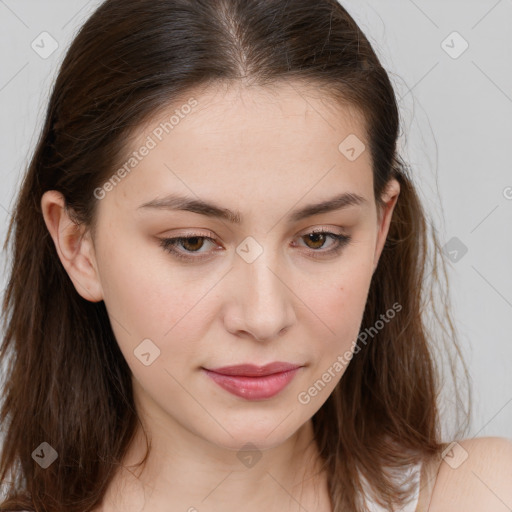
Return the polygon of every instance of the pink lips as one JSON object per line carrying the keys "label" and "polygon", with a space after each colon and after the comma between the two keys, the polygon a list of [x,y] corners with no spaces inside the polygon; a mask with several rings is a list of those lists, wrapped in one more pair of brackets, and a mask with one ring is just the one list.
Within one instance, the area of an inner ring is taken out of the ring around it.
{"label": "pink lips", "polygon": [[258,400],[270,398],[276,395],[285,388],[287,384],[291,381],[301,366],[295,364],[280,362],[276,362],[261,366],[246,364],[216,368],[211,370],[203,368],[207,375],[215,382],[224,389],[237,396],[250,400]]}

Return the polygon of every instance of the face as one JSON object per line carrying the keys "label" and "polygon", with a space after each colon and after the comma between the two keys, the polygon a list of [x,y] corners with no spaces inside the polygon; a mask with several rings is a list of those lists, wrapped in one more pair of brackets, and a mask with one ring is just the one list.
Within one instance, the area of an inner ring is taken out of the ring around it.
{"label": "face", "polygon": [[[398,192],[396,181],[390,188],[385,212],[379,218],[374,198],[371,162],[362,119],[355,110],[318,99],[302,87],[283,84],[271,89],[212,89],[159,113],[130,140],[126,168],[98,191],[97,227],[91,259],[101,297],[105,302],[119,346],[132,372],[138,411],[169,432],[189,434],[234,451],[249,442],[263,449],[278,445],[295,433],[322,405],[342,377],[359,331],[370,282],[383,245]],[[272,362],[286,363],[261,369]]]}

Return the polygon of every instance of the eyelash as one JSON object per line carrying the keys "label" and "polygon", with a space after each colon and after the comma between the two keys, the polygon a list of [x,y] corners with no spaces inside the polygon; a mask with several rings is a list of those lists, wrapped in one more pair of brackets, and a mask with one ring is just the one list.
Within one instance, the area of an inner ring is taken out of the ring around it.
{"label": "eyelash", "polygon": [[[199,261],[209,256],[191,256],[187,254],[193,254],[198,251],[191,251],[185,253],[175,248],[181,243],[195,238],[215,242],[214,238],[195,234],[187,234],[187,236],[160,239],[160,245],[165,251],[170,253],[175,257],[181,260],[188,261]],[[313,258],[321,258],[326,256],[337,255],[350,243],[352,237],[347,235],[333,233],[322,229],[312,231],[298,237],[301,238],[311,235],[319,234],[329,236],[336,241],[335,247],[323,251],[311,249]]]}

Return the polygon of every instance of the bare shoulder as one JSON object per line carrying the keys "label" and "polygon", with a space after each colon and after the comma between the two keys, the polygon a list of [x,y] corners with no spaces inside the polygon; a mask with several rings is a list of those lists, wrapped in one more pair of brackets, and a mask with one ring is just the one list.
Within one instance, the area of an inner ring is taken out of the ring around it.
{"label": "bare shoulder", "polygon": [[510,512],[512,508],[512,440],[501,437],[483,437],[468,439],[451,443],[445,451],[432,497],[430,511],[437,512],[460,510],[467,512],[479,511],[494,512]]}

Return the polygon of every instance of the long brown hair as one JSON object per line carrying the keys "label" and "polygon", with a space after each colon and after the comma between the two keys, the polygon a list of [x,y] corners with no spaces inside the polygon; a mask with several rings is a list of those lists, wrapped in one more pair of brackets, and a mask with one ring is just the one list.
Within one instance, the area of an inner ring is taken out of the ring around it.
{"label": "long brown hair", "polygon": [[[217,83],[245,82],[263,86],[292,78],[325,91],[325,97],[353,105],[364,114],[373,167],[375,201],[380,205],[381,192],[392,177],[402,186],[386,243],[371,283],[361,328],[371,328],[396,303],[402,306],[393,321],[384,322],[369,342],[361,344],[331,396],[313,417],[315,436],[329,475],[329,488],[334,512],[364,510],[361,476],[366,478],[381,505],[401,504],[409,493],[387,472],[440,452],[442,445],[438,396],[441,390],[441,371],[435,351],[436,340],[444,340],[454,356],[460,356],[447,296],[445,263],[436,233],[430,226],[408,168],[398,154],[399,112],[393,88],[371,45],[353,19],[336,0],[105,0],[80,30],[65,57],[51,95],[44,125],[19,193],[3,250],[12,245],[12,264],[3,304],[4,328],[1,356],[5,362],[4,393],[0,415],[5,437],[0,463],[0,476],[5,497],[0,510],[26,509],[50,512],[83,512],[98,507],[135,433],[139,420],[134,406],[130,371],[115,339],[103,301],[91,304],[78,294],[63,267],[45,225],[40,206],[41,196],[50,189],[61,192],[76,223],[93,227],[97,201],[93,191],[105,182],[123,159],[128,135],[155,113],[195,88]],[[36,463],[32,453],[45,441],[59,453],[56,461],[45,470]],[[467,429],[467,414],[457,436]],[[425,316],[433,313],[431,330]],[[456,387],[456,404],[463,405]],[[449,365],[454,375],[455,357]]]}

